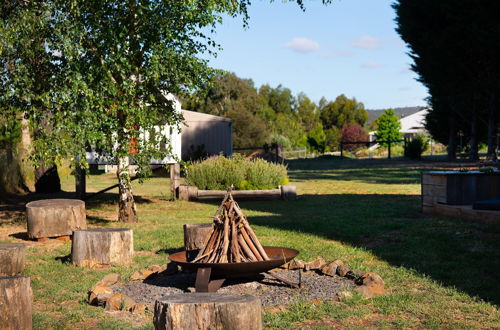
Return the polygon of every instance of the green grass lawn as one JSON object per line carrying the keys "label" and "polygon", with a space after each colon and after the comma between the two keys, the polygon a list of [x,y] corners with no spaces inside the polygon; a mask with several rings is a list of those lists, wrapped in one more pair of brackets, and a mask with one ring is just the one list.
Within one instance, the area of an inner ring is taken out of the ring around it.
{"label": "green grass lawn", "polygon": [[[267,309],[264,315],[265,326],[275,328],[328,328],[332,327],[363,328],[500,328],[500,275],[500,228],[462,222],[456,219],[424,217],[420,213],[420,169],[398,162],[380,161],[376,162],[328,159],[291,161],[289,165],[291,183],[297,185],[299,196],[297,201],[245,202],[239,203],[263,244],[291,247],[300,250],[299,258],[307,260],[320,256],[328,260],[341,259],[353,268],[380,273],[385,282],[388,295],[367,300],[355,295],[341,303],[326,302],[315,304],[299,301],[287,310]],[[218,203],[169,201],[169,180],[164,178],[153,178],[142,184],[134,182],[134,192],[137,196],[140,223],[125,226],[133,228],[136,254],[132,267],[115,267],[104,269],[88,269],[72,267],[68,258],[71,246],[70,242],[30,243],[26,275],[31,276],[35,300],[34,326],[41,329],[58,328],[99,328],[104,329],[151,328],[151,314],[137,318],[131,314],[120,314],[123,319],[86,304],[87,290],[107,273],[118,272],[126,277],[142,267],[166,262],[168,254],[183,246],[182,227],[184,223],[208,222]],[[123,225],[112,221],[117,217],[116,190],[87,202],[89,225],[119,227]],[[114,175],[92,175],[88,179],[89,191],[96,191],[115,183]],[[63,183],[65,190],[73,190],[72,178],[64,178]]]}

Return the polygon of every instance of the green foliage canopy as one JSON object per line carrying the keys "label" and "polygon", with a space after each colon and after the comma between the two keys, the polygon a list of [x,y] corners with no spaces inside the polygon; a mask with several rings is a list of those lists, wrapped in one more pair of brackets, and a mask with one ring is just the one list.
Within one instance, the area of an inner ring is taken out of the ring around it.
{"label": "green foliage canopy", "polygon": [[[384,141],[396,141],[402,138],[401,132],[400,134],[401,125],[398,117],[397,117],[392,109],[388,109],[377,119],[376,123],[378,129],[376,134],[377,140]],[[381,145],[386,146],[389,144],[386,142],[382,142]]]}
{"label": "green foliage canopy", "polygon": [[341,94],[332,102],[326,104],[321,107],[321,118],[324,128],[330,128],[334,127],[341,128],[348,124],[358,124],[363,127],[368,119],[368,113],[364,108],[364,104],[358,101],[354,98],[350,99],[343,94]]}
{"label": "green foliage canopy", "polygon": [[[2,96],[2,105],[20,104],[33,125],[42,128],[35,141],[35,160],[45,160],[47,155],[56,155],[84,163],[86,149],[90,144],[112,159],[130,156],[146,171],[151,158],[161,159],[170,152],[157,147],[168,140],[163,136],[156,133],[152,139],[142,139],[139,133],[152,130],[160,122],[176,126],[182,118],[173,111],[172,100],[166,97],[166,93],[180,94],[198,88],[209,79],[213,72],[207,65],[206,60],[200,60],[197,56],[203,53],[213,54],[218,46],[205,31],[213,31],[225,15],[246,17],[249,1],[140,1],[54,0],[37,2],[3,2],[0,9],[5,16],[0,29],[2,71],[2,89],[10,91],[8,96]],[[134,151],[129,147],[132,140],[139,141]],[[43,63],[43,72],[39,68]],[[44,89],[38,86],[49,86]]]}

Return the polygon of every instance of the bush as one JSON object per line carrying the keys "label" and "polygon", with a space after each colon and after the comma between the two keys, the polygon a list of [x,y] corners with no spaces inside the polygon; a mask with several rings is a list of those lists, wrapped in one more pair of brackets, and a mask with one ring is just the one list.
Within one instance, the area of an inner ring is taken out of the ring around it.
{"label": "bush", "polygon": [[241,156],[236,155],[231,159],[222,156],[212,157],[201,162],[197,162],[189,166],[187,170],[186,180],[188,184],[198,187],[199,189],[218,190],[223,190],[233,185],[236,190],[256,189],[257,190],[278,188],[277,187],[288,183],[286,166],[270,163],[262,159],[246,160]]}
{"label": "bush", "polygon": [[411,159],[420,159],[422,154],[426,151],[427,151],[429,146],[428,143],[428,139],[425,135],[421,134],[417,134],[419,135],[414,136],[412,140],[406,144],[406,149],[405,147],[404,153],[405,157],[407,157]]}
{"label": "bush", "polygon": [[[368,142],[369,138],[368,134],[360,125],[356,124],[349,124],[344,126],[341,133],[342,141],[347,142]],[[344,148],[350,151],[354,151],[364,147],[364,145],[360,144],[344,144]]]}

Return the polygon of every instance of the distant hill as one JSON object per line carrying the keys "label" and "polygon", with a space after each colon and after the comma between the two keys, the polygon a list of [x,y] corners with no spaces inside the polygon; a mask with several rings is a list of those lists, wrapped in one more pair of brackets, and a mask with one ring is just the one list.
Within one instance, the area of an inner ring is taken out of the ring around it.
{"label": "distant hill", "polygon": [[[393,108],[394,111],[396,115],[400,118],[402,118],[417,112],[421,110],[427,108],[423,106],[416,106],[414,107],[409,107]],[[378,118],[387,109],[382,109],[380,110],[367,110],[368,114],[368,123],[370,124]]]}

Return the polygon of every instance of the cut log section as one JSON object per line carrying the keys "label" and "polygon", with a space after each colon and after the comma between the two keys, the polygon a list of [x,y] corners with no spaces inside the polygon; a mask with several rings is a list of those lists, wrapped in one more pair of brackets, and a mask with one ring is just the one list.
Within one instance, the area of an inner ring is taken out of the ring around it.
{"label": "cut log section", "polygon": [[177,294],[171,295],[164,299],[156,301],[155,306],[153,323],[155,329],[159,330],[168,329],[185,330],[198,329],[227,329],[250,330],[258,330],[262,329],[261,311],[261,303],[259,299],[250,295],[242,295],[242,296],[208,293],[197,293],[195,294]]}
{"label": "cut log section", "polygon": [[204,247],[204,245],[212,230],[213,225],[210,223],[205,224],[186,224],[183,226],[184,230],[184,245],[186,253],[187,261],[193,260],[196,256],[199,250]]}
{"label": "cut log section", "polygon": [[26,245],[21,243],[0,243],[0,276],[13,276],[21,273],[24,269],[26,254]]}
{"label": "cut log section", "polygon": [[81,267],[92,267],[96,265],[129,264],[132,260],[134,251],[133,246],[133,230],[126,228],[94,228],[96,229],[78,230],[73,232],[72,253],[72,261],[73,265]]}
{"label": "cut log section", "polygon": [[33,297],[32,293],[30,277],[18,276],[0,276],[0,329],[7,330],[30,329],[32,328],[32,303]]}
{"label": "cut log section", "polygon": [[32,239],[63,236],[71,235],[74,230],[87,228],[85,208],[85,204],[82,200],[68,199],[51,199],[47,200],[42,200],[31,202],[26,205],[27,215],[27,223],[28,237]]}

